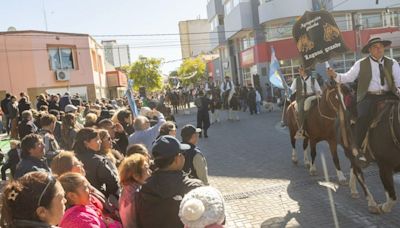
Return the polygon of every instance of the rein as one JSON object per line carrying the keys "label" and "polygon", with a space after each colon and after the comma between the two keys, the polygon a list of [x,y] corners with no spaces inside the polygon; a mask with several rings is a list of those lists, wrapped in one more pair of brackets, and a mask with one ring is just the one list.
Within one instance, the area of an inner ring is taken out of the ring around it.
{"label": "rein", "polygon": [[[400,149],[400,143],[395,133],[394,124],[395,104],[394,106],[393,104],[389,117],[389,122],[390,130],[393,141],[396,146]],[[400,103],[397,104],[398,109],[397,112],[399,123],[400,125]]]}
{"label": "rein", "polygon": [[[331,89],[333,90],[328,90],[326,94],[327,95],[324,95],[326,102],[328,102],[333,110],[336,112],[338,112],[338,110],[333,104],[331,100],[328,95],[336,89]],[[318,106],[318,110],[320,115],[321,116],[327,119],[332,120],[336,120],[336,115],[333,117],[328,116],[323,114],[321,111],[320,106],[320,101],[319,103],[320,98],[317,98],[318,105],[316,106]]]}

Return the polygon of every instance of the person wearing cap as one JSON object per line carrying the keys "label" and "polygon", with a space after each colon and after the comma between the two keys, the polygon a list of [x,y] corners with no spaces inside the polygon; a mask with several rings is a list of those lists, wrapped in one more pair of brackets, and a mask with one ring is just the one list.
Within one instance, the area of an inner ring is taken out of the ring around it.
{"label": "person wearing cap", "polygon": [[183,228],[184,226],[178,215],[179,210],[179,206],[184,196],[190,191],[203,185],[200,180],[190,178],[182,171],[185,161],[184,151],[190,149],[189,145],[180,143],[174,136],[162,136],[155,141],[152,151],[154,158],[154,162],[157,169],[142,187],[138,194],[136,203],[138,227],[155,228]]}
{"label": "person wearing cap", "polygon": [[202,181],[205,185],[209,185],[208,180],[208,172],[207,163],[205,158],[198,147],[196,146],[198,142],[199,138],[199,133],[201,133],[201,128],[196,128],[192,125],[188,124],[183,127],[181,131],[182,142],[191,146],[189,150],[185,151],[185,164],[183,168],[183,171],[189,174],[189,177],[198,179]]}
{"label": "person wearing cap", "polygon": [[75,114],[78,109],[75,105],[69,104],[67,105],[66,105],[64,109],[65,113],[73,113]]}
{"label": "person wearing cap", "polygon": [[298,70],[300,74],[293,81],[290,89],[292,94],[295,94],[297,106],[297,114],[299,122],[299,128],[295,136],[296,139],[305,139],[303,127],[306,118],[306,114],[304,109],[304,105],[307,98],[315,95],[320,96],[322,92],[318,83],[312,75],[311,77],[311,71],[307,70],[301,65]]}
{"label": "person wearing cap", "polygon": [[[394,99],[399,100],[400,74],[400,67],[397,61],[385,56],[384,57],[385,47],[391,46],[391,41],[376,37],[370,39],[366,45],[361,49],[363,53],[369,54],[370,55],[357,61],[349,71],[345,73],[336,73],[333,69],[327,68],[327,74],[340,83],[347,83],[352,82],[358,79],[357,86],[357,106],[358,118],[355,125],[356,135],[356,142],[360,149],[370,123],[373,117],[371,113],[375,112],[377,103],[383,100]],[[362,154],[354,154],[359,158],[358,161],[363,161],[366,166],[368,162]]]}

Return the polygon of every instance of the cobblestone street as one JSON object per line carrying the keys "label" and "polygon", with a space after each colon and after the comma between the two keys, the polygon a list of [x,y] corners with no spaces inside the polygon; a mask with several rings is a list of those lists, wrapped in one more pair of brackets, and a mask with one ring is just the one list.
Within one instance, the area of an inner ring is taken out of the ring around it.
{"label": "cobblestone street", "polygon": [[[291,148],[287,130],[280,127],[280,111],[270,113],[264,112],[259,115],[251,116],[247,113],[240,112],[241,121],[227,121],[226,116],[222,114],[222,122],[211,126],[209,133],[210,138],[200,140],[199,146],[207,158],[211,185],[222,191],[226,201],[227,227],[335,227],[329,203],[327,188],[322,186],[317,182],[324,181],[320,154],[324,152],[327,162],[331,182],[337,182],[334,166],[326,142],[320,143],[317,147],[317,156],[316,160],[318,175],[313,178],[309,175],[303,164],[302,150],[298,149],[299,165],[293,165],[290,158]],[[366,201],[359,186],[360,199],[351,199],[349,186],[341,186],[333,194],[340,227],[399,227],[400,219],[398,215],[400,211],[400,206],[396,205],[390,214],[383,215],[373,215],[368,212]],[[378,203],[382,203],[385,199],[384,192],[376,166],[372,165],[364,171],[368,185]],[[192,115],[178,115],[177,119],[180,127],[185,123],[195,124],[195,116],[192,111]],[[340,148],[340,160],[343,171],[349,177],[349,163]],[[399,181],[396,181],[397,190],[399,185]]]}

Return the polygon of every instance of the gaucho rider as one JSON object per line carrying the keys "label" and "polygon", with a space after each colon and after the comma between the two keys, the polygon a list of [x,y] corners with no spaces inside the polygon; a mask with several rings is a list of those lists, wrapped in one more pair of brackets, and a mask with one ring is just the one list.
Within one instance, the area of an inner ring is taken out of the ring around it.
{"label": "gaucho rider", "polygon": [[[338,82],[343,83],[353,82],[358,78],[357,91],[357,106],[358,118],[355,125],[356,134],[355,136],[358,147],[361,148],[365,136],[373,117],[373,113],[376,112],[377,103],[384,100],[399,100],[400,74],[400,68],[398,62],[384,55],[385,47],[390,46],[391,42],[378,37],[374,38],[371,38],[366,45],[362,48],[362,52],[370,55],[357,61],[347,73],[337,73],[331,69],[327,69],[327,74]],[[367,166],[369,161],[363,155],[365,151],[361,151],[363,153],[355,154],[362,165]]]}
{"label": "gaucho rider", "polygon": [[221,97],[223,100],[223,105],[224,109],[229,109],[229,100],[228,102],[230,92],[233,91],[234,91],[235,88],[233,82],[231,81],[229,76],[225,76],[225,81],[221,84],[220,88],[221,92]]}
{"label": "gaucho rider", "polygon": [[295,94],[297,106],[297,111],[299,123],[299,129],[296,133],[295,138],[298,139],[304,139],[304,131],[303,127],[306,116],[306,114],[304,109],[304,105],[306,98],[314,95],[321,96],[321,90],[319,85],[316,81],[314,77],[312,77],[310,71],[305,69],[303,66],[300,66],[299,71],[299,75],[293,81],[291,86],[291,90],[292,94]]}

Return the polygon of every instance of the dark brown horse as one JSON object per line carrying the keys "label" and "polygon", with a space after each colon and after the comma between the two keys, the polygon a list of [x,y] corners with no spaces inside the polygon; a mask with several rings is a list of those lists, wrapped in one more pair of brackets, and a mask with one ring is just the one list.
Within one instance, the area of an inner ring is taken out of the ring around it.
{"label": "dark brown horse", "polygon": [[386,202],[377,206],[374,200],[369,207],[370,211],[374,213],[386,213],[391,211],[397,199],[394,185],[393,174],[396,172],[400,172],[400,100],[394,100],[392,101],[385,101],[383,108],[377,114],[369,129],[367,136],[368,141],[367,146],[367,157],[376,161],[379,169],[380,178],[385,190],[386,196]]}
{"label": "dark brown horse", "polygon": [[[337,176],[340,184],[346,184],[346,178],[341,170],[337,152],[337,138],[335,122],[338,116],[341,112],[343,117],[341,120],[341,125],[344,126],[345,122],[345,115],[344,117],[345,108],[341,86],[338,84],[333,83],[328,85],[323,91],[321,98],[314,99],[315,104],[308,109],[307,119],[304,124],[304,128],[306,132],[306,137],[303,142],[304,156],[304,163],[307,168],[309,167],[309,171],[311,175],[316,175],[316,168],[315,164],[316,152],[316,144],[321,141],[327,141],[329,145],[330,150],[336,170]],[[289,128],[292,147],[292,161],[297,164],[297,152],[295,146],[296,139],[295,138],[296,131],[298,130],[298,122],[295,107],[295,101],[288,108],[286,112],[287,122]],[[311,164],[308,157],[307,147],[309,141],[311,152]],[[347,137],[345,141],[349,140]]]}

